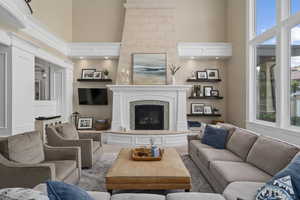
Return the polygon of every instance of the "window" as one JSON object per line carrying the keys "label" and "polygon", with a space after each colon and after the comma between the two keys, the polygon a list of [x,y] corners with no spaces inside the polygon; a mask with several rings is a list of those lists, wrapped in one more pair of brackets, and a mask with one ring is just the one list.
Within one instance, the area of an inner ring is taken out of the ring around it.
{"label": "window", "polygon": [[291,121],[291,125],[296,126],[300,126],[300,25],[298,25],[291,29],[290,42],[291,40],[290,61],[290,99],[290,107]]}
{"label": "window", "polygon": [[300,1],[298,0],[290,0],[290,11],[291,15],[293,15],[300,11]]}
{"label": "window", "polygon": [[35,61],[35,100],[50,100],[50,64],[40,59],[36,58]]}
{"label": "window", "polygon": [[[300,128],[300,0],[247,0],[249,12],[248,21],[248,39],[247,43],[248,57],[248,70],[247,113],[247,126],[252,127],[265,133],[271,130],[277,131],[279,129],[288,132],[299,132]],[[263,129],[264,126],[273,127],[274,129]]]}
{"label": "window", "polygon": [[256,15],[255,14],[256,21],[256,33],[257,35],[261,34],[271,28],[276,25],[276,0],[256,0],[255,3],[256,7],[255,5]]}
{"label": "window", "polygon": [[260,44],[256,45],[256,53],[257,57],[256,64],[256,118],[259,120],[274,122],[276,121],[276,99],[275,80],[276,58],[276,41],[274,37],[272,39]]}

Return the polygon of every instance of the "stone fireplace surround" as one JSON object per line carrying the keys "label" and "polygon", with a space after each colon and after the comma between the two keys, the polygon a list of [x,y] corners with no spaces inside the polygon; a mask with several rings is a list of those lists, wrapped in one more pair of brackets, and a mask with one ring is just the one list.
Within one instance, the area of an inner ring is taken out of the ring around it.
{"label": "stone fireplace surround", "polygon": [[169,117],[168,115],[169,123],[169,131],[187,131],[187,127],[186,96],[187,90],[193,86],[187,85],[109,85],[108,87],[113,93],[113,105],[112,124],[111,131],[119,131],[124,128],[130,131],[132,123],[130,121],[131,118],[130,105],[135,102],[148,101],[164,102],[168,103],[169,107]]}

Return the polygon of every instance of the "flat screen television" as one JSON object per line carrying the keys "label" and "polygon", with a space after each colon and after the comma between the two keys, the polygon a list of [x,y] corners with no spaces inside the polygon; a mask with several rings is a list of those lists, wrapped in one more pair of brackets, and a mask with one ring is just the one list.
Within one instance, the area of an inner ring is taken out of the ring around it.
{"label": "flat screen television", "polygon": [[107,90],[108,89],[102,88],[78,88],[79,104],[82,105],[108,105]]}

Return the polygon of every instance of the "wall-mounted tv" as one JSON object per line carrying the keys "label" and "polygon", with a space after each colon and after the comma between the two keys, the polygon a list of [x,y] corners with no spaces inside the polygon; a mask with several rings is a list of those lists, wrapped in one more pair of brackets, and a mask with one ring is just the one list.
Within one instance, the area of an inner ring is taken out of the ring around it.
{"label": "wall-mounted tv", "polygon": [[108,105],[107,90],[108,89],[102,88],[78,88],[79,104],[80,105]]}

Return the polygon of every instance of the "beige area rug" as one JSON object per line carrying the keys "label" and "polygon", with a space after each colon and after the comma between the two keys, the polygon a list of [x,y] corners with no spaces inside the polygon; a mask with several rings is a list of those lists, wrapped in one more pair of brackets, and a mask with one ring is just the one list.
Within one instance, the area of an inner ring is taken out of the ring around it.
{"label": "beige area rug", "polygon": [[[94,164],[93,168],[84,170],[82,172],[82,176],[78,186],[88,191],[107,191],[105,185],[105,176],[107,172],[113,163],[117,156],[117,153],[103,153],[100,159]],[[210,186],[194,163],[188,155],[182,155],[182,159],[184,163],[189,171],[192,177],[192,192],[198,192],[213,193],[211,186]],[[181,190],[159,191],[130,191],[114,191],[114,193],[141,193],[162,194],[166,194],[174,192],[184,192]]]}

